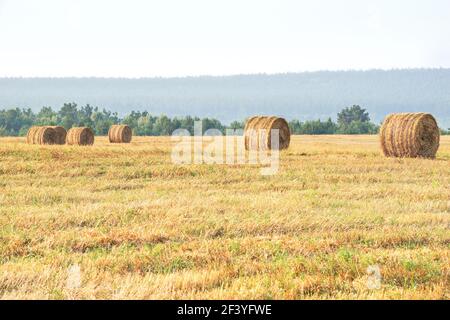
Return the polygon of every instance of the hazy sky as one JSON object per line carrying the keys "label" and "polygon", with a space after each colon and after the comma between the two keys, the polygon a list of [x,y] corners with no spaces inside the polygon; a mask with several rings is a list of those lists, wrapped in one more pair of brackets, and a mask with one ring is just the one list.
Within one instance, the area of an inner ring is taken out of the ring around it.
{"label": "hazy sky", "polygon": [[0,0],[0,76],[106,76],[129,77],[198,75],[207,74],[269,73],[323,70],[422,67],[450,67],[450,0],[444,0],[245,0],[77,0]]}

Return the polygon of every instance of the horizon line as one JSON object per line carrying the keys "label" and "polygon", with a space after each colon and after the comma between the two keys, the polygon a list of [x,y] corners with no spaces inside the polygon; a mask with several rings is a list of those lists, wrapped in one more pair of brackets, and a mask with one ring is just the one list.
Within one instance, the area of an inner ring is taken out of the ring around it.
{"label": "horizon line", "polygon": [[378,72],[413,71],[432,71],[443,70],[450,71],[450,67],[415,67],[411,68],[379,68],[357,69],[325,69],[306,71],[273,72],[247,73],[225,74],[218,75],[210,74],[187,75],[167,76],[138,76],[134,77],[124,76],[97,76],[93,75],[79,76],[72,76],[68,75],[64,76],[51,76],[47,75],[37,76],[14,76],[0,75],[0,79],[76,79],[122,79],[133,80],[156,79],[178,79],[201,78],[219,78],[247,76],[277,76],[301,74],[328,73],[346,73],[357,72],[361,73],[368,72]]}

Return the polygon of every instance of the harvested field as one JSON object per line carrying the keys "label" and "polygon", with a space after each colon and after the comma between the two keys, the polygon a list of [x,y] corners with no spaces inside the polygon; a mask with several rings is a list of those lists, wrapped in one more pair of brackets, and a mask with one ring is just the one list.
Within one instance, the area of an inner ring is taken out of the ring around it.
{"label": "harvested field", "polygon": [[[130,144],[110,144],[107,137],[97,137],[92,148],[28,145],[25,138],[0,138],[0,298],[87,299],[216,299],[301,299],[306,298],[333,299],[449,299],[450,256],[450,136],[442,136],[436,159],[387,158],[381,153],[378,136],[292,136],[289,149],[281,151],[280,173],[273,176],[262,176],[257,165],[175,165],[171,163],[171,141],[169,137],[134,137]],[[369,287],[367,283],[374,268],[378,268],[381,276],[380,287]]]}

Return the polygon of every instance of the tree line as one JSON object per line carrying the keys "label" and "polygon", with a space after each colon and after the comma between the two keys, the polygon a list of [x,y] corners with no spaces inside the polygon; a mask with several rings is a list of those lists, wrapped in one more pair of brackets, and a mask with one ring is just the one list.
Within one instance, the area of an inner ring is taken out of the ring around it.
{"label": "tree line", "polygon": [[37,111],[45,104],[59,109],[63,102],[80,101],[79,105],[89,104],[102,107],[107,105],[107,110],[116,111],[122,116],[134,110],[148,110],[154,115],[165,114],[169,117],[188,114],[216,118],[227,124],[235,120],[244,120],[248,115],[269,114],[283,115],[286,119],[325,120],[329,117],[336,121],[336,114],[346,107],[355,104],[369,108],[371,120],[379,125],[385,114],[397,112],[421,112],[426,111],[435,115],[446,129],[450,127],[450,69],[428,69],[347,71],[324,71],[299,73],[185,77],[169,78],[141,78],[137,79],[109,78],[0,78],[0,108],[15,106],[18,100],[22,104],[18,107],[29,107]]}
{"label": "tree line", "polygon": [[[14,108],[0,111],[0,136],[25,136],[30,127],[36,125],[43,125],[62,126],[67,129],[72,127],[83,126],[90,127],[98,135],[107,135],[110,126],[114,124],[128,124],[132,129],[135,136],[158,136],[171,135],[175,129],[185,129],[194,134],[194,123],[201,120],[203,132],[209,129],[217,129],[224,133],[226,129],[243,129],[246,121],[234,121],[228,125],[222,124],[219,120],[211,118],[202,118],[189,116],[169,118],[165,115],[155,116],[146,111],[133,111],[121,119],[117,113],[89,105],[78,107],[76,103],[66,103],[57,111],[50,107],[42,107],[40,111],[35,113],[30,109]],[[293,134],[377,134],[379,126],[370,121],[369,112],[357,105],[343,109],[338,115],[335,123],[330,117],[327,121],[317,120],[308,121],[290,120],[289,125]],[[450,128],[448,131],[442,130],[444,134],[450,134]]]}

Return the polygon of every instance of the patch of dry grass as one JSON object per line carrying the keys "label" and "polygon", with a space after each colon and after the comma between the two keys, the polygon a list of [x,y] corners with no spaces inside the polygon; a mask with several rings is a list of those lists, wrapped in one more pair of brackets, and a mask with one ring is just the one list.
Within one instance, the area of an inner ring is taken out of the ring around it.
{"label": "patch of dry grass", "polygon": [[[258,167],[247,165],[173,165],[170,159],[171,143],[169,138],[134,138],[130,145],[107,144],[107,138],[97,136],[94,147],[44,146],[26,145],[22,138],[0,138],[0,298],[99,299],[107,298],[168,299],[178,298],[321,299],[377,298],[394,299],[449,299],[450,193],[450,137],[443,137],[436,160],[384,158],[381,154],[377,136],[293,136],[290,149],[282,152],[280,173],[274,176],[261,176]],[[381,289],[367,288],[367,266],[378,265],[382,274]],[[68,268],[79,264],[81,280],[79,288],[67,287]]]}

